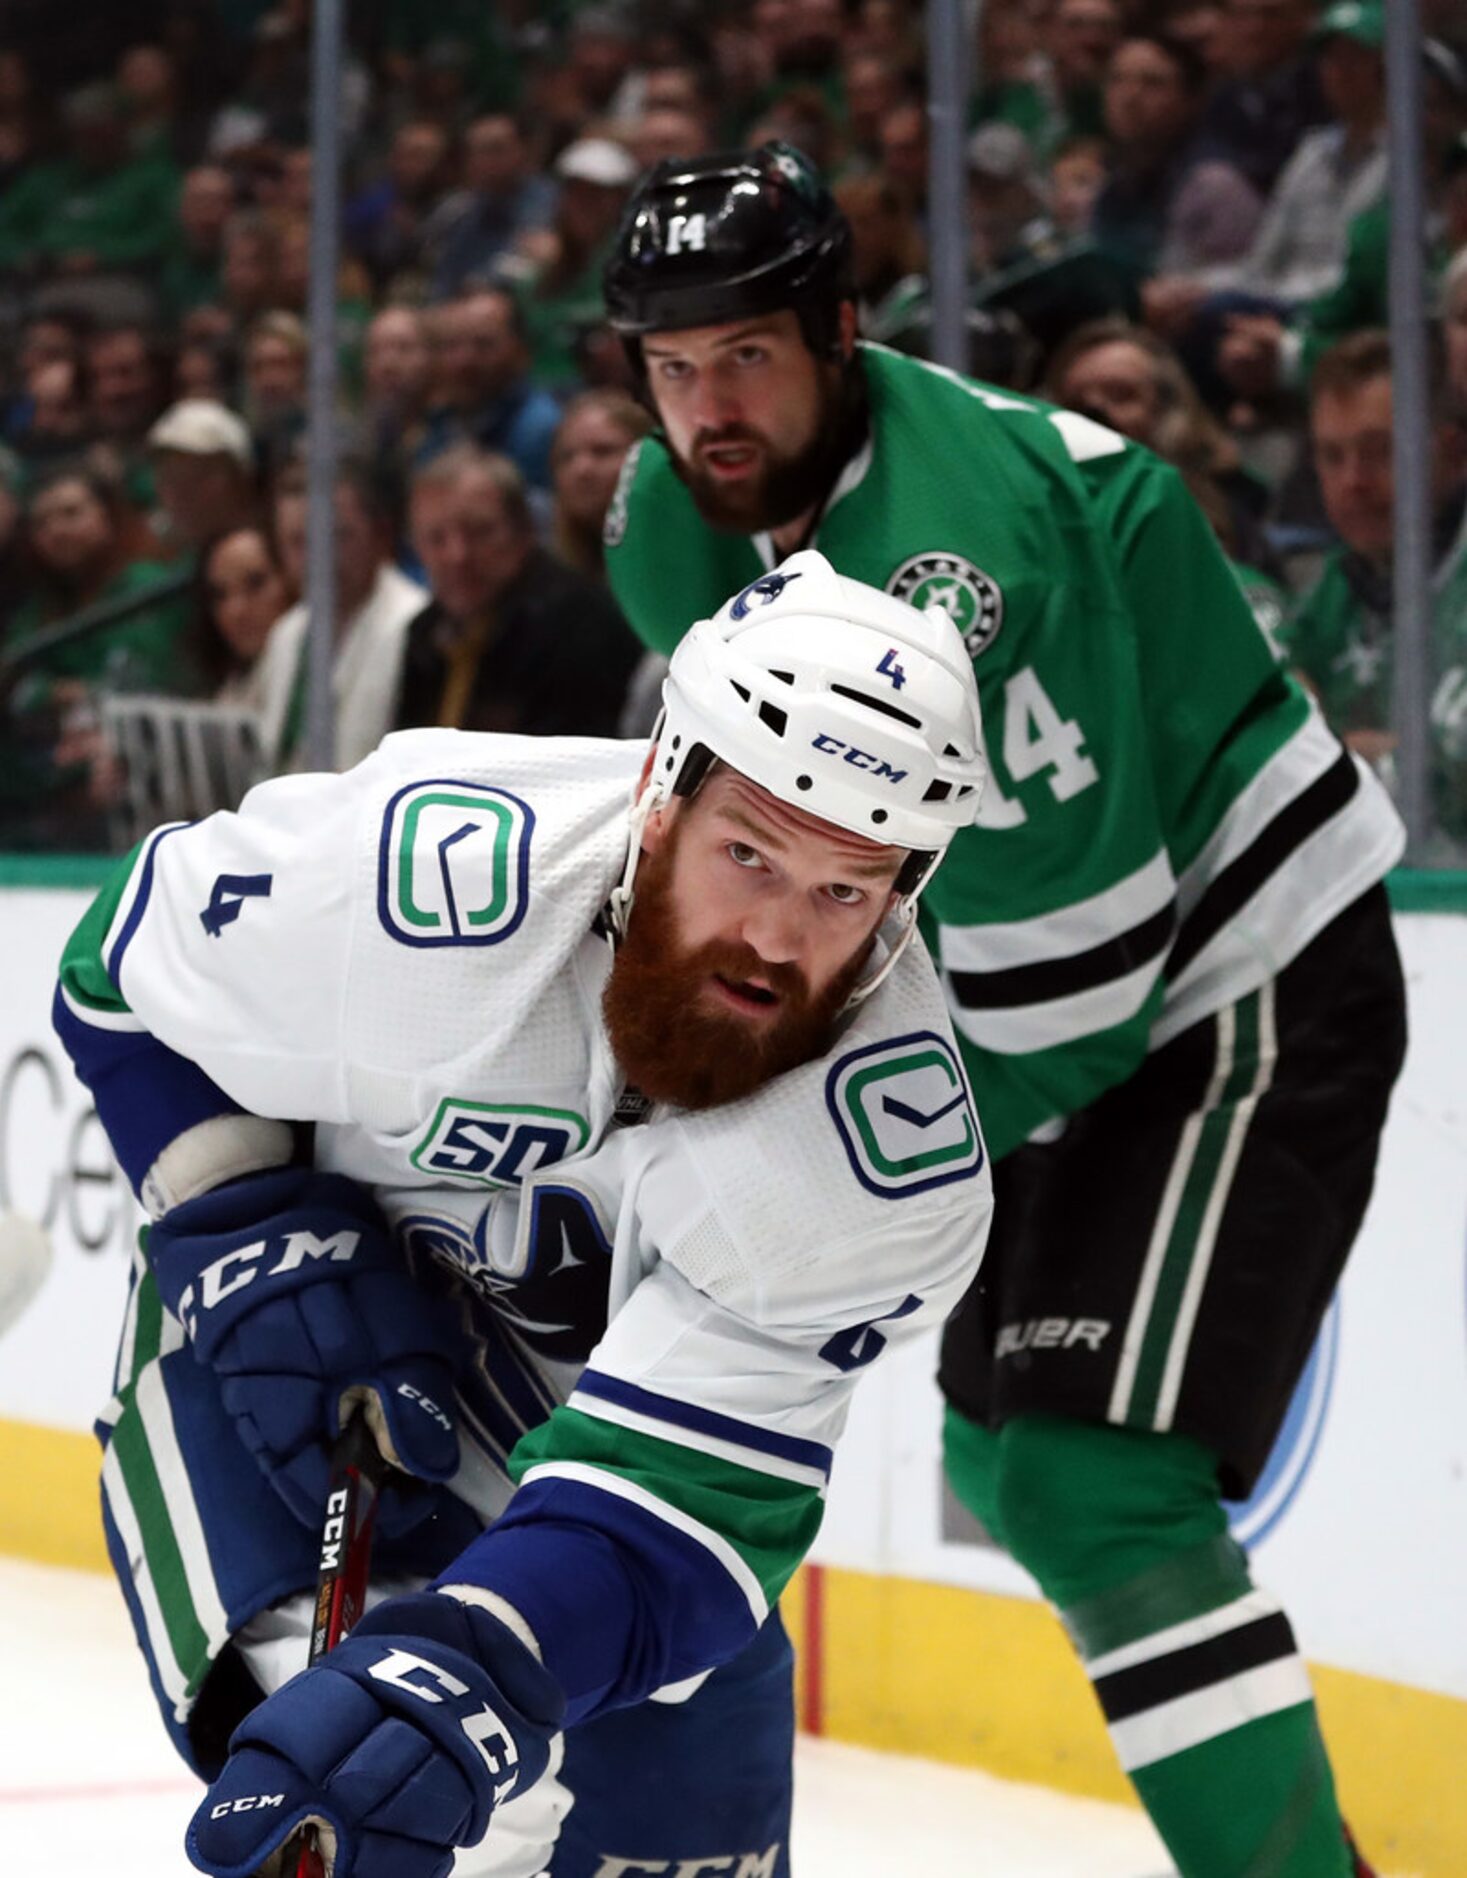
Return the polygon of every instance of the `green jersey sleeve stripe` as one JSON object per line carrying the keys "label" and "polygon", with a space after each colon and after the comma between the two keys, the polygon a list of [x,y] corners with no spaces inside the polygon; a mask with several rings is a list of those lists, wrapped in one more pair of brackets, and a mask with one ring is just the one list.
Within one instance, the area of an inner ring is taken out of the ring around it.
{"label": "green jersey sleeve stripe", "polygon": [[140,843],[119,865],[76,926],[63,952],[60,974],[62,994],[72,1011],[83,1020],[94,1023],[111,1017],[130,1021],[130,1012],[107,971],[104,961],[105,942],[138,864],[143,849]]}
{"label": "green jersey sleeve stripe", "polygon": [[772,1606],[813,1541],[823,1514],[823,1498],[816,1489],[628,1428],[594,1419],[572,1407],[563,1407],[519,1442],[511,1459],[511,1473],[518,1482],[555,1473],[631,1498],[707,1546],[723,1563],[748,1596],[752,1587],[766,1612]]}

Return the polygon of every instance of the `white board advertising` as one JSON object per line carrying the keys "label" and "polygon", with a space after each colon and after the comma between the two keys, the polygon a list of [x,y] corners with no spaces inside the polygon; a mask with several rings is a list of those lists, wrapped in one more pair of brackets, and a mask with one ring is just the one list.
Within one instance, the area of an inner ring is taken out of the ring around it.
{"label": "white board advertising", "polygon": [[58,962],[67,938],[88,904],[88,894],[70,891],[17,889],[0,892],[0,955],[6,963],[0,989],[0,1213],[17,1211],[40,1222],[50,1235],[54,1256],[47,1283],[0,1343],[0,1416],[78,1432],[88,1429],[109,1395],[131,1251],[141,1214],[111,1152],[86,1092],[77,1081],[49,1020]]}

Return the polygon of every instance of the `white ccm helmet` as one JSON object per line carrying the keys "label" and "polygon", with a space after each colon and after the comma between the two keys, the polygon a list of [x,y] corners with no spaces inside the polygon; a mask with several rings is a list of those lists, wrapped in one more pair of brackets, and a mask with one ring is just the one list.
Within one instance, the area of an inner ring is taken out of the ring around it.
{"label": "white ccm helmet", "polygon": [[864,998],[893,966],[914,928],[916,899],[957,831],[975,822],[985,771],[978,695],[969,655],[950,615],[936,607],[921,611],[871,586],[837,574],[823,554],[806,549],[746,587],[709,620],[696,622],[674,651],[664,686],[653,769],[634,809],[628,870],[612,901],[613,924],[623,930],[646,816],[675,795],[691,796],[718,758],[783,801],[859,836],[913,851],[897,880],[899,926],[881,970],[858,989]]}

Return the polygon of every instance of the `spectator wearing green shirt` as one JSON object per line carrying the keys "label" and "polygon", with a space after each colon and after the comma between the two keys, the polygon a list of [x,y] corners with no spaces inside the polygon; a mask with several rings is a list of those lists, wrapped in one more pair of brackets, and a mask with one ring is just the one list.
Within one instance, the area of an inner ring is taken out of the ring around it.
{"label": "spectator wearing green shirt", "polygon": [[[1384,330],[1368,330],[1343,339],[1320,359],[1311,384],[1310,428],[1314,459],[1326,513],[1341,542],[1283,630],[1287,656],[1317,695],[1326,718],[1347,745],[1390,777],[1396,739],[1392,725],[1394,488],[1390,341]],[[1440,826],[1457,841],[1467,835],[1467,498],[1467,436],[1448,403],[1438,396],[1430,441],[1435,543],[1432,694],[1431,709],[1435,800]]]}
{"label": "spectator wearing green shirt", "polygon": [[158,283],[164,310],[171,320],[178,320],[198,306],[217,302],[221,294],[221,273],[225,230],[235,207],[234,185],[226,168],[208,162],[186,172],[178,197],[176,219],[170,231]]}
{"label": "spectator wearing green shirt", "polygon": [[[9,699],[9,710],[0,731],[0,842],[7,846],[85,848],[105,845],[105,812],[119,782],[103,745],[94,709],[101,691],[191,691],[194,682],[179,652],[188,608],[177,594],[48,653],[26,670]],[[167,580],[168,569],[136,554],[137,521],[118,489],[87,469],[72,465],[55,469],[38,480],[25,505],[24,536],[37,575],[34,590],[7,623],[4,645],[11,652],[42,628],[139,595]]]}
{"label": "spectator wearing green shirt", "polygon": [[127,125],[128,147],[135,156],[158,156],[175,163],[182,153],[178,75],[172,54],[163,46],[139,42],[124,51],[117,62],[116,81]]}
{"label": "spectator wearing green shirt", "polygon": [[1094,136],[1103,133],[1103,85],[1106,68],[1121,39],[1126,16],[1118,0],[1057,0],[1044,32],[1049,65],[1049,77],[1058,119],[1046,137],[1045,148],[1051,150],[1064,138],[1082,135]]}
{"label": "spectator wearing green shirt", "polygon": [[117,93],[108,85],[94,83],[71,95],[63,110],[68,150],[59,161],[34,163],[16,181],[0,203],[0,270],[43,278],[88,276],[107,272],[149,269],[162,261],[174,215],[179,176],[171,162],[157,156],[135,157],[128,154],[125,120]]}
{"label": "spectator wearing green shirt", "polygon": [[[1240,314],[1233,319],[1219,350],[1219,369],[1234,391],[1245,399],[1261,399],[1277,391],[1306,386],[1321,356],[1345,335],[1387,325],[1389,313],[1390,208],[1389,195],[1355,217],[1349,226],[1343,270],[1336,284],[1309,302],[1293,327],[1267,314]],[[1428,204],[1429,263],[1437,273],[1455,247],[1467,241],[1467,65],[1443,41],[1423,41],[1425,65],[1424,161]]]}
{"label": "spectator wearing green shirt", "polygon": [[[119,488],[87,468],[69,464],[49,471],[38,479],[26,502],[24,527],[38,579],[30,598],[13,615],[6,637],[8,646],[47,626],[109,602],[124,599],[167,580],[169,571],[162,563],[136,553],[140,522]],[[178,679],[174,653],[185,610],[179,601],[159,605],[52,654],[37,669],[53,680],[75,680],[122,689],[174,689]]]}
{"label": "spectator wearing green shirt", "polygon": [[156,334],[137,322],[120,322],[97,329],[86,339],[84,376],[90,432],[94,441],[103,445],[123,480],[130,500],[143,512],[150,510],[156,502],[156,490],[146,450],[146,435],[165,401],[164,360]]}
{"label": "spectator wearing green shirt", "polygon": [[848,51],[844,67],[844,85],[847,107],[847,137],[850,162],[857,173],[873,169],[880,160],[880,127],[883,117],[909,95],[909,87],[901,70],[889,59],[867,50]]}

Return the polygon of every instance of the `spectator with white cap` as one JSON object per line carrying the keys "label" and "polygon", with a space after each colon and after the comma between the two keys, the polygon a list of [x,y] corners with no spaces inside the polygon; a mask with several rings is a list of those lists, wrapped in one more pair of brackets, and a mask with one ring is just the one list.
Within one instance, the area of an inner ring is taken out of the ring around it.
{"label": "spectator with white cap", "polygon": [[159,503],[156,525],[167,547],[177,555],[193,555],[206,540],[251,518],[255,504],[254,452],[250,433],[242,418],[222,404],[203,399],[184,399],[166,410],[148,433]]}
{"label": "spectator with white cap", "polygon": [[638,172],[636,161],[620,143],[595,135],[575,140],[562,151],[552,168],[560,190],[553,226],[541,238],[520,244],[522,262],[539,265],[525,277],[521,298],[535,375],[545,386],[565,393],[582,382],[578,351],[588,334],[604,323],[601,275],[625,200]]}

